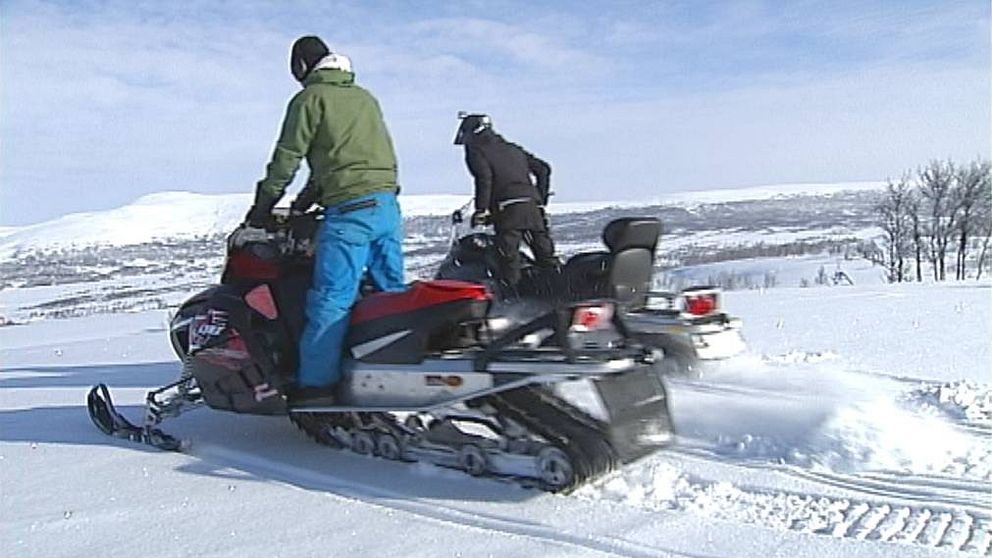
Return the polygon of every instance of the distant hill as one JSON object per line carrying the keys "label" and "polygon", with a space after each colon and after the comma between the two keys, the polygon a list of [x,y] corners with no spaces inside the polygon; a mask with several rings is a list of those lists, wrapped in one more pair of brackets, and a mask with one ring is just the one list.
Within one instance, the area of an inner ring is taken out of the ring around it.
{"label": "distant hill", "polygon": [[[144,196],[129,204],[112,210],[71,214],[50,221],[23,227],[0,227],[0,259],[6,259],[20,251],[45,251],[102,246],[128,246],[154,242],[205,239],[227,234],[241,222],[252,202],[251,194],[234,194],[212,195],[187,192],[162,192]],[[606,209],[629,210],[652,207],[668,207],[689,210],[706,205],[830,195],[842,192],[860,192],[878,190],[882,183],[807,184],[764,186],[751,188],[672,193],[641,201],[619,200],[608,201],[559,203],[553,198],[549,210],[555,215],[595,212]],[[436,194],[432,195],[400,195],[404,216],[409,218],[446,216],[471,200],[470,194]]]}

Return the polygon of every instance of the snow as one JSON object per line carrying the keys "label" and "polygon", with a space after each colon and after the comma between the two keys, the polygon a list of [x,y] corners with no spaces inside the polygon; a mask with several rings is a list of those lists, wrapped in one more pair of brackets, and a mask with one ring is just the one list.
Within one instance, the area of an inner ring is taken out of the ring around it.
{"label": "snow", "polygon": [[838,272],[843,272],[855,286],[877,286],[885,283],[885,273],[883,269],[864,260],[858,259],[849,260],[841,256],[822,255],[774,258],[755,258],[698,265],[670,270],[664,274],[669,280],[680,282],[687,285],[712,283],[721,276],[736,276],[744,278],[754,286],[763,287],[766,276],[773,282],[775,287],[798,287],[804,284],[815,285],[821,267],[830,281]]}
{"label": "snow", "polygon": [[914,391],[909,397],[922,405],[927,405],[956,419],[969,421],[987,427],[992,427],[992,392],[982,389],[979,383],[969,380],[947,382],[940,385],[926,385]]}
{"label": "snow", "polygon": [[[732,265],[756,274],[779,269],[780,288],[725,292],[725,307],[743,319],[748,353],[666,381],[679,440],[671,447],[567,496],[551,495],[431,466],[396,463],[323,448],[307,440],[282,417],[249,417],[203,409],[166,423],[170,432],[192,442],[185,453],[164,453],[106,437],[89,424],[83,400],[87,389],[97,381],[110,384],[123,412],[137,419],[145,391],[172,380],[179,371],[166,337],[166,310],[98,314],[70,319],[44,319],[0,329],[0,482],[3,486],[0,551],[5,556],[74,556],[101,553],[118,556],[310,556],[336,555],[469,556],[892,556],[988,555],[992,541],[992,409],[989,282],[885,285],[870,266],[856,261],[841,261],[855,285],[799,288],[796,282],[838,262],[823,257],[736,261],[683,272],[703,277]],[[40,303],[65,293],[65,286],[4,290],[6,305]]]}
{"label": "snow", "polygon": [[[988,382],[992,373],[992,355],[990,321],[992,302],[992,289],[988,282],[889,285],[864,281],[858,284],[855,272],[855,286],[815,287],[808,288],[788,287],[727,293],[725,305],[735,315],[746,316],[747,340],[751,350],[768,355],[778,355],[786,348],[842,355],[845,365],[860,373],[888,375],[900,378],[922,378],[946,381],[969,379],[980,382]],[[815,267],[805,274],[811,278],[815,276]]]}
{"label": "snow", "polygon": [[135,244],[168,238],[193,238],[228,233],[242,220],[253,199],[250,194],[208,195],[185,192],[163,192],[143,196],[133,203],[113,210],[70,214],[51,221],[24,227],[0,239],[0,254],[7,255],[17,250],[109,244]]}

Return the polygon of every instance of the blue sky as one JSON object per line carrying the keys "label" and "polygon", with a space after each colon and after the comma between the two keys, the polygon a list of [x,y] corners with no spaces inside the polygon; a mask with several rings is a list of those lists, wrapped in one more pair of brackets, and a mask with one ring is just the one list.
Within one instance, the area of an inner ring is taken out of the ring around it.
{"label": "blue sky", "polygon": [[468,192],[471,187],[460,149],[451,145],[458,109],[491,113],[497,130],[553,164],[552,184],[560,200],[645,199],[667,192],[766,184],[886,179],[934,158],[970,159],[990,154],[990,5],[988,1],[788,2],[504,2],[500,1],[424,2],[28,2],[0,0],[0,225],[36,223],[66,213],[116,207],[152,191],[183,190],[210,193],[251,192],[263,172],[287,102],[299,87],[288,73],[288,47],[298,35],[314,33],[353,59],[358,81],[379,97],[398,151],[402,186],[407,193]]}

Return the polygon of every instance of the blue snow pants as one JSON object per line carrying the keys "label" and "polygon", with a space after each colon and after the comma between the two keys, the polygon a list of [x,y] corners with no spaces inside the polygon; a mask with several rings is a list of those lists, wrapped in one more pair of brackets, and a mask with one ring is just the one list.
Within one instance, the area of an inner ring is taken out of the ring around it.
{"label": "blue snow pants", "polygon": [[[402,248],[402,221],[396,194],[381,192],[355,198],[325,209],[323,221],[316,234],[316,248],[312,288],[307,292],[306,311],[307,321],[299,344],[300,363],[297,377],[298,385],[316,387],[333,385],[340,380],[343,345],[347,330],[351,308],[357,297],[361,279],[366,268],[376,287],[383,291],[405,291]],[[376,202],[374,206],[354,209],[372,201]]]}

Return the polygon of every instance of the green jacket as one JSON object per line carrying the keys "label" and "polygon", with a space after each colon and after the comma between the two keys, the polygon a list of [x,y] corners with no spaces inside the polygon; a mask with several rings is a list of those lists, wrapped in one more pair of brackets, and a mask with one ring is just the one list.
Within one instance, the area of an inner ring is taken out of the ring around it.
{"label": "green jacket", "polygon": [[304,155],[311,170],[310,180],[316,190],[316,203],[326,207],[360,196],[379,191],[398,191],[396,157],[378,102],[369,92],[354,84],[354,73],[334,69],[317,69],[304,79],[304,88],[290,100],[280,134],[271,160],[266,169],[266,176],[257,185],[256,204],[274,205],[282,196],[297,170]]}

